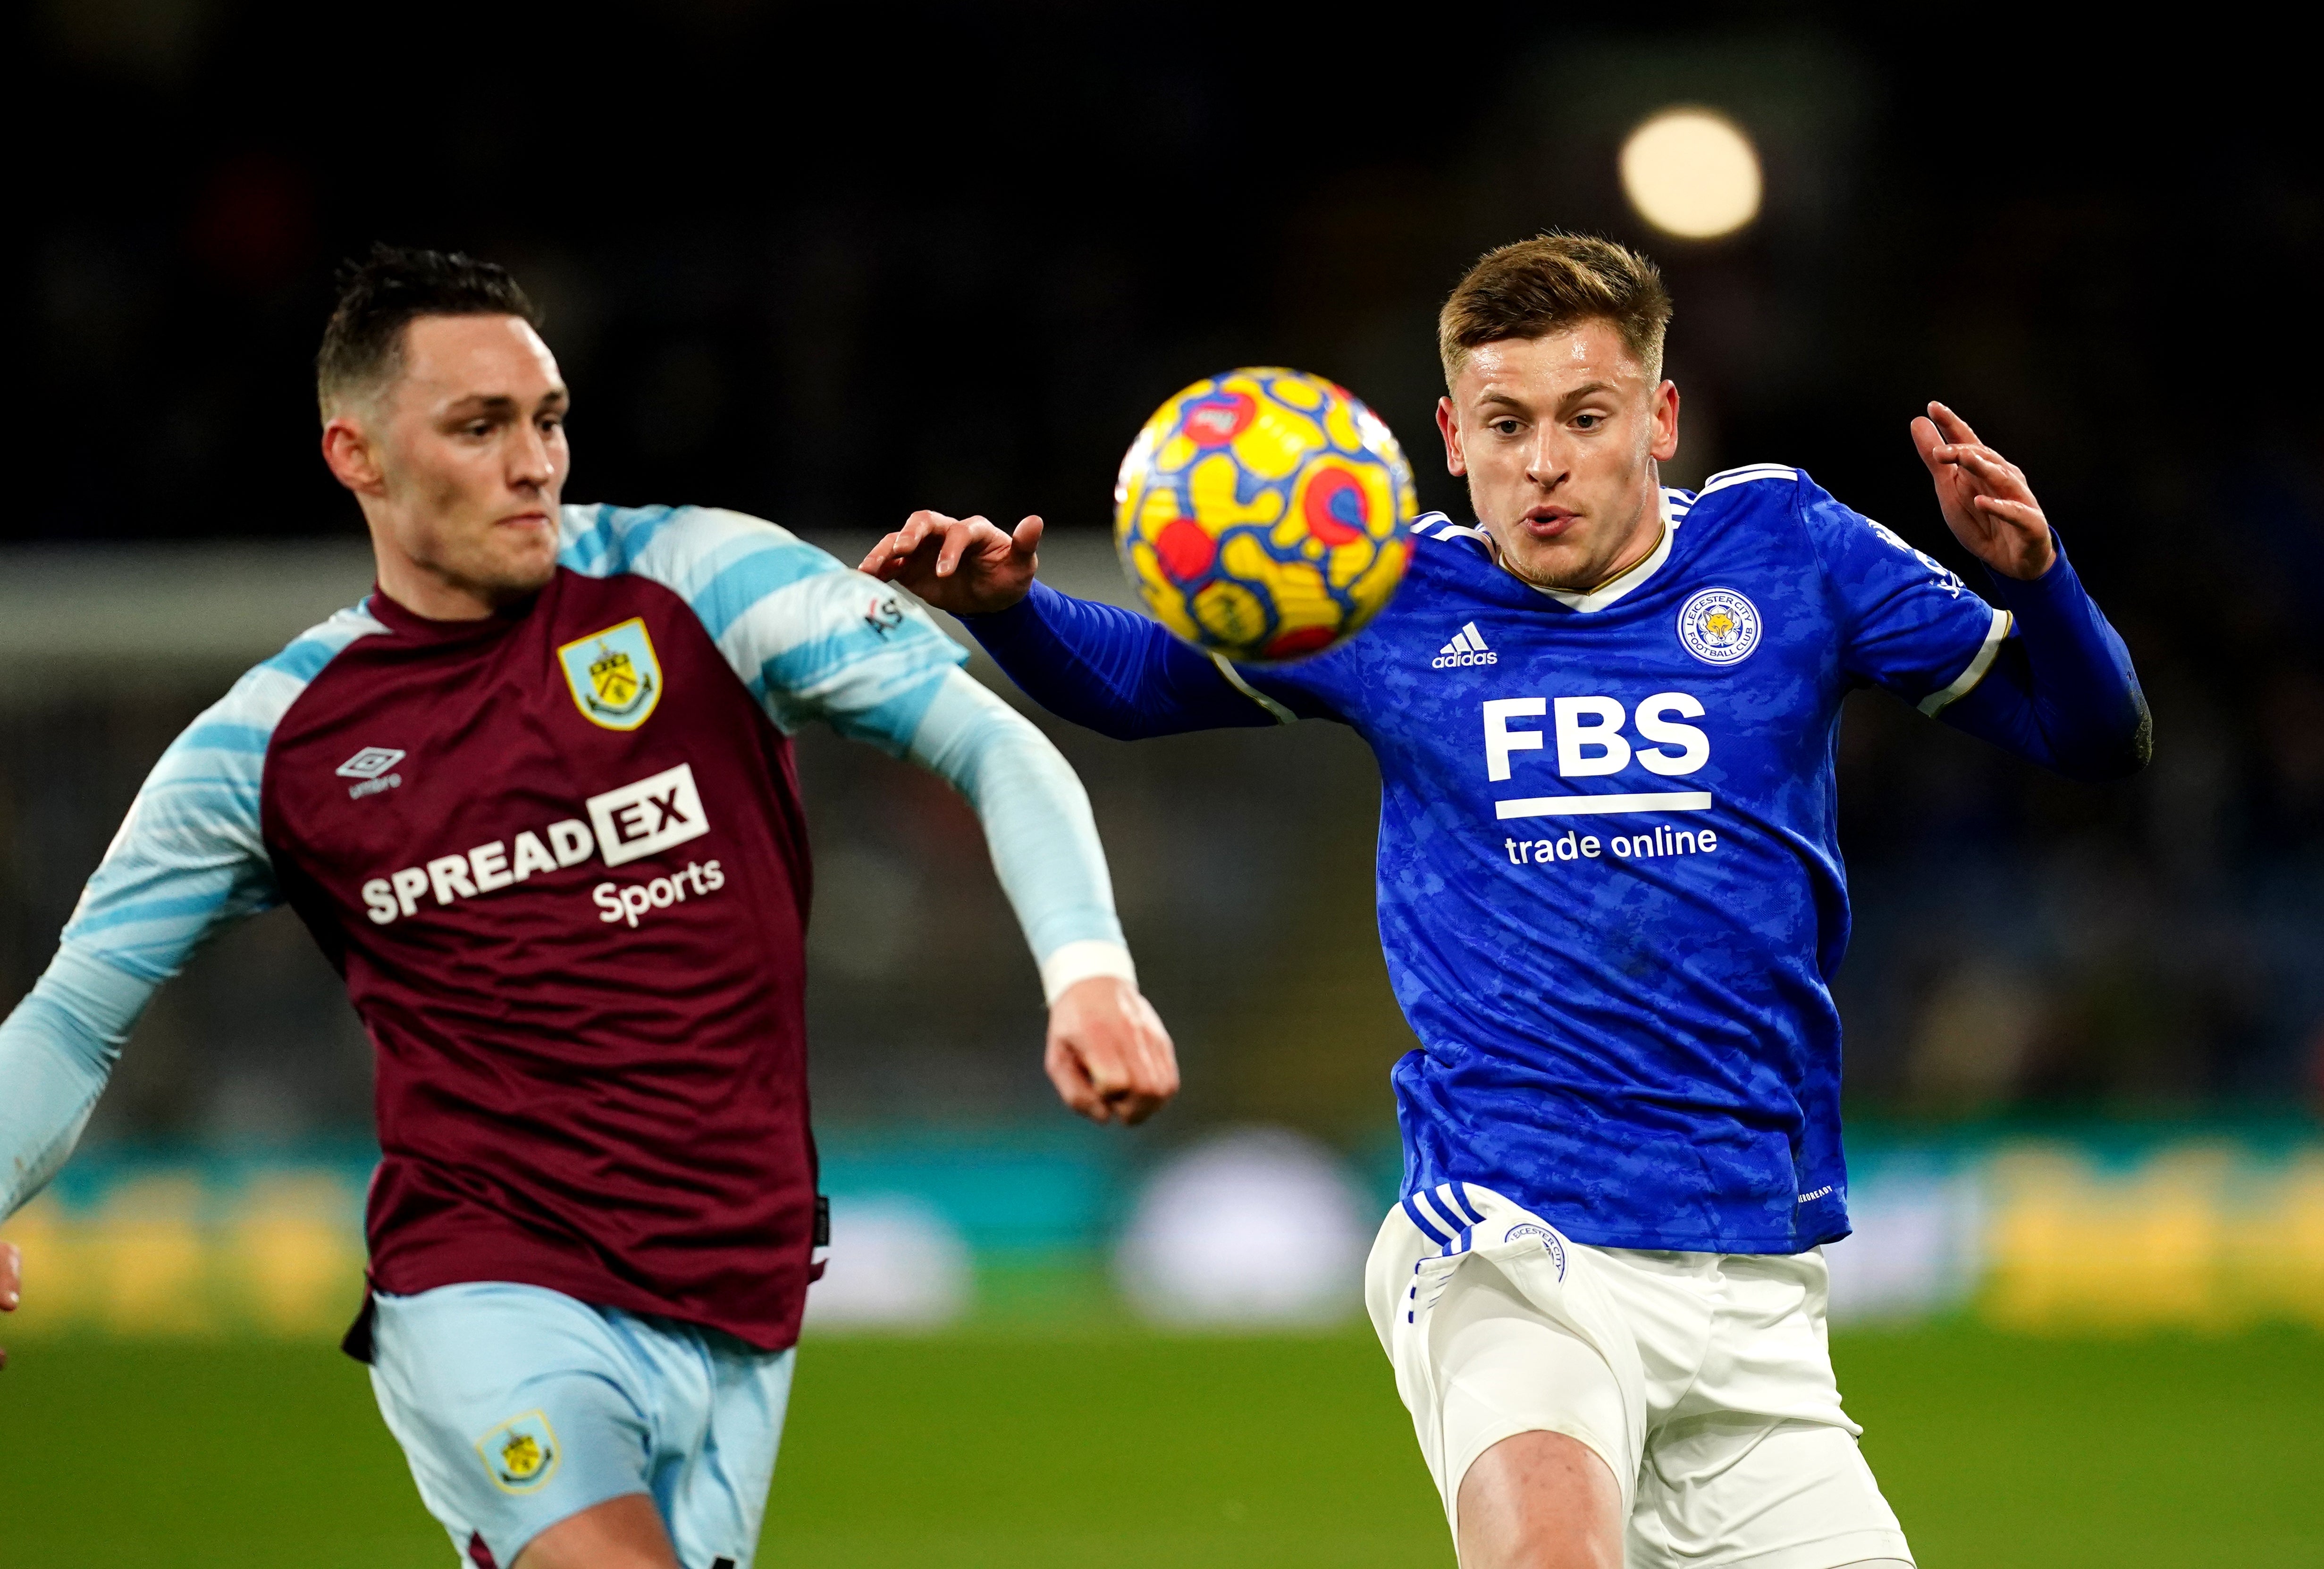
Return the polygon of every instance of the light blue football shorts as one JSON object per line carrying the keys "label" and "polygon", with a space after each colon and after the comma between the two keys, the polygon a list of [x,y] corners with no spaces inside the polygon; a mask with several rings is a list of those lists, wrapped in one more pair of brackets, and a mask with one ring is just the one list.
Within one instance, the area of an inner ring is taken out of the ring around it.
{"label": "light blue football shorts", "polygon": [[644,1491],[655,1500],[684,1569],[749,1569],[755,1551],[792,1381],[795,1352],[763,1352],[718,1331],[588,1305],[546,1288],[502,1282],[453,1285],[407,1297],[375,1294],[372,1381],[385,1423],[403,1448],[426,1508],[447,1530],[465,1569],[508,1569],[531,1537],[560,1520],[616,1496]]}

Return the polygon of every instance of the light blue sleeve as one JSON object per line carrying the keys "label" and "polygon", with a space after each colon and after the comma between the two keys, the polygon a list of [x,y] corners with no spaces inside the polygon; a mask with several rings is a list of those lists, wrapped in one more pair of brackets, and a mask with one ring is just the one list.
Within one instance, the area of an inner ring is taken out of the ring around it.
{"label": "light blue sleeve", "polygon": [[56,1173],[84,1128],[125,1041],[151,995],[218,928],[272,906],[280,900],[260,826],[260,790],[265,755],[274,726],[322,666],[357,636],[385,629],[362,611],[348,611],[312,630],[247,675],[171,743],[149,775],[64,928],[55,957],[37,983],[0,1024],[0,1217],[14,1212]]}
{"label": "light blue sleeve", "polygon": [[716,509],[578,507],[565,509],[563,564],[592,577],[636,571],[685,598],[739,678],[787,734],[811,719],[938,773],[961,791],[979,814],[1003,890],[1010,899],[1052,1001],[1074,982],[1101,974],[1135,979],[1114,909],[1109,875],[1086,796],[1070,767],[1037,729],[961,670],[967,656],[912,599],[765,521]]}
{"label": "light blue sleeve", "polygon": [[1068,763],[1034,725],[964,671],[948,668],[920,720],[908,749],[910,759],[949,780],[972,803],[983,826],[998,874],[1041,970],[1046,997],[1051,1001],[1077,981],[1102,974],[1136,979],[1115,911],[1108,869],[1086,793]]}

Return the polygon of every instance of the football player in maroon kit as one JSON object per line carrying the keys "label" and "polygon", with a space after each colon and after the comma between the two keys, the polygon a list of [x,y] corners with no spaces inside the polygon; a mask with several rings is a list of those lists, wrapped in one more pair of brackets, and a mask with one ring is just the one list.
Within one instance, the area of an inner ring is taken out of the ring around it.
{"label": "football player in maroon kit", "polygon": [[[567,392],[525,297],[504,270],[462,256],[383,248],[348,271],[318,361],[324,460],[362,505],[378,561],[374,591],[250,672],[164,752],[84,893],[48,972],[0,1026],[0,1217],[20,1206],[62,1165],[145,1001],[217,927],[281,902],[295,909],[340,973],[376,1048],[380,1163],[367,1198],[370,1298],[350,1336],[429,1508],[475,1569],[732,1569],[752,1562],[786,1405],[819,1205],[807,1113],[802,988],[810,868],[789,734],[812,718],[943,775],[973,803],[1039,968],[1050,1007],[1046,1066],[1065,1103],[1096,1121],[1140,1121],[1177,1088],[1170,1039],[1137,988],[1085,795],[1053,747],[961,669],[966,656],[908,599],[767,522],[715,509],[566,505]],[[0,1308],[16,1306],[19,1260],[0,1247]]]}

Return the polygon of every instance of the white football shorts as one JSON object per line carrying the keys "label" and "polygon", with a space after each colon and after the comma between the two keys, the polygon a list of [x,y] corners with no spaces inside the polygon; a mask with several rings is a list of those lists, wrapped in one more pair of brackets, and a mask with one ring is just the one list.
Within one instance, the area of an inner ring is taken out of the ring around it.
{"label": "white football shorts", "polygon": [[1618,1481],[1628,1517],[1628,1569],[1832,1569],[1869,1560],[1912,1560],[1904,1534],[1858,1449],[1858,1428],[1841,1410],[1826,1335],[1828,1271],[1820,1251],[1787,1256],[1599,1249],[1572,1242],[1539,1217],[1477,1185],[1445,1184],[1389,1210],[1367,1265],[1367,1303],[1458,1542],[1458,1491],[1471,1463],[1499,1440],[1530,1430],[1568,1435],[1600,1454]]}
{"label": "white football shorts", "polygon": [[593,1306],[549,1289],[505,1282],[453,1285],[405,1297],[374,1293],[372,1380],[383,1417],[405,1453],[426,1508],[448,1532],[463,1569],[508,1569],[531,1537],[560,1520],[619,1495],[646,1492],[658,1506],[684,1569],[747,1569],[753,1560],[788,1402],[795,1352],[762,1352],[723,1334],[671,1320]]}

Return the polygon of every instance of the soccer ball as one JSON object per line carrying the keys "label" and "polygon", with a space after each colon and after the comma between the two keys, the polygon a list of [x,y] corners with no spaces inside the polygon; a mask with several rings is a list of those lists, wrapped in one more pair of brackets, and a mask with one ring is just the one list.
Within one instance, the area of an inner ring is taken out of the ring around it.
{"label": "soccer ball", "polygon": [[1346,390],[1323,378],[1283,368],[1242,368],[1198,382],[1175,395],[1147,422],[1123,461],[1116,491],[1116,541],[1130,578],[1158,621],[1196,647],[1240,661],[1286,660],[1319,652],[1349,639],[1388,603],[1403,577],[1410,552],[1406,529],[1416,512],[1416,494],[1407,464],[1388,427]]}

